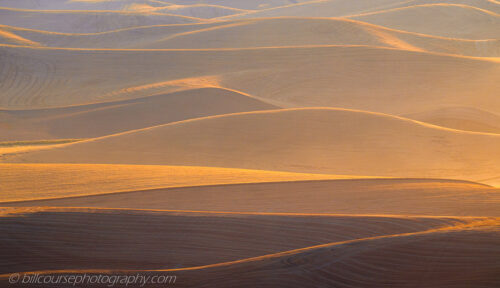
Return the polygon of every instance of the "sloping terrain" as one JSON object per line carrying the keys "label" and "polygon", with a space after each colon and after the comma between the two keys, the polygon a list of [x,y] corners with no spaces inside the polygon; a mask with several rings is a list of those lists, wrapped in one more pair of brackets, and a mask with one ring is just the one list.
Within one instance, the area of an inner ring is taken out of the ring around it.
{"label": "sloping terrain", "polygon": [[500,13],[500,2],[493,0],[413,0],[411,1],[404,1],[391,6],[391,8],[396,8],[414,6],[418,5],[431,4],[458,4],[470,6],[475,8],[479,8],[485,10],[496,13]]}
{"label": "sloping terrain", "polygon": [[99,163],[183,165],[229,167],[314,173],[408,177],[431,177],[476,180],[497,176],[500,172],[497,164],[500,159],[500,135],[475,133],[448,129],[383,114],[341,109],[318,108],[314,109],[295,109],[242,113],[196,119],[153,127],[66,145],[59,148],[37,151],[4,157],[9,161],[59,163]]}
{"label": "sloping terrain", "polygon": [[[476,39],[496,39],[500,38],[500,33],[498,29],[500,25],[500,16],[496,13],[466,5],[450,4],[428,4],[424,5],[420,5],[362,14],[351,18],[383,26],[407,31],[439,36],[455,38]],[[426,21],[421,21],[425,17]]]}
{"label": "sloping terrain", "polygon": [[[384,27],[372,25],[362,22],[339,18],[264,18],[262,19],[242,20],[197,31],[191,31],[172,35],[158,41],[146,44],[141,48],[232,48],[255,47],[303,46],[312,45],[363,45],[389,47],[417,51],[425,51],[473,56],[500,56],[500,50],[498,40],[471,41],[443,38],[392,30]],[[290,30],[294,30],[294,34],[286,34]]]}
{"label": "sloping terrain", "polygon": [[6,124],[5,131],[0,137],[0,141],[36,139],[73,138],[91,138],[184,120],[194,118],[223,114],[239,112],[275,109],[277,107],[236,92],[217,88],[202,88],[157,95],[136,99],[96,104],[47,109],[0,111],[0,115],[5,115],[5,120],[0,122]]}
{"label": "sloping terrain", "polygon": [[311,287],[326,285],[334,287],[416,287],[416,283],[425,287],[497,287],[500,283],[500,278],[496,272],[500,267],[497,258],[500,231],[497,219],[488,223],[472,225],[463,229],[455,228],[411,234],[401,234],[390,237],[370,238],[336,243],[265,256],[203,269],[172,271],[162,272],[168,275],[174,274],[180,279],[186,279],[185,287],[248,287],[272,287],[276,285],[286,285],[286,287],[303,287],[305,282]]}
{"label": "sloping terrain", "polygon": [[[14,241],[22,248],[15,252],[4,248],[8,242],[2,239],[2,254],[4,258],[0,270],[2,274],[17,271],[30,271],[66,269],[158,269],[190,267],[231,261],[331,242],[406,232],[414,232],[431,228],[463,223],[469,221],[455,218],[420,218],[329,216],[318,217],[303,215],[272,215],[193,213],[102,209],[69,209],[21,208],[4,210],[0,223],[0,230],[3,235],[10,234],[10,241]],[[155,237],[144,237],[154,232]],[[59,240],[53,241],[55,234]]]}
{"label": "sloping terrain", "polygon": [[20,33],[13,33],[12,30],[14,30],[14,32],[17,32],[15,28],[13,29],[5,29],[4,25],[0,31],[0,44],[6,44],[21,45],[36,46],[40,46],[41,44],[37,42],[35,42],[25,38],[18,35]]}
{"label": "sloping terrain", "polygon": [[289,16],[304,17],[344,17],[355,14],[382,10],[402,2],[401,0],[372,0],[368,1],[364,0],[360,1],[340,0],[320,0],[316,1],[303,1],[286,5],[253,11],[247,13],[237,14],[232,16],[222,17],[221,19],[261,18]]}
{"label": "sloping terrain", "polygon": [[[11,202],[2,202],[1,206],[18,207],[87,207],[203,211],[227,211],[251,213],[256,212],[302,213],[318,215],[331,214],[362,215],[388,215],[465,216],[491,216],[500,217],[498,206],[500,195],[500,189],[472,182],[436,179],[344,179],[340,176],[323,175],[323,181],[320,175],[309,175],[288,173],[276,174],[262,172],[258,174],[253,171],[248,171],[247,175],[259,175],[261,182],[274,180],[283,182],[242,184],[233,184],[228,180],[225,185],[216,185],[189,187],[180,187],[131,191],[119,193],[72,197],[67,188],[51,185],[52,191],[58,191],[61,198],[44,200],[30,200]],[[192,181],[196,176],[184,177],[186,185],[204,184],[199,181]],[[17,169],[17,171],[33,176],[35,170]],[[134,186],[140,176],[128,180],[124,179],[122,185],[128,181]],[[117,166],[109,165],[111,171],[116,171]],[[71,172],[77,169],[70,166],[65,165]],[[165,168],[155,168],[158,170],[169,171]],[[64,182],[64,178],[56,178],[60,182]],[[45,182],[43,187],[50,187]],[[233,179],[239,179],[236,174]],[[14,191],[22,190],[17,187]],[[46,165],[38,167],[52,167]],[[205,171],[219,171],[215,169]],[[206,179],[215,179],[213,176]],[[133,171],[133,167],[127,171]]]}
{"label": "sloping terrain", "polygon": [[209,185],[219,185],[235,183],[248,183],[331,179],[356,178],[355,176],[346,176],[306,174],[256,170],[230,169],[226,168],[173,166],[145,165],[117,165],[55,164],[43,165],[37,164],[0,164],[0,168],[2,184],[0,188],[1,202],[22,201],[33,199],[44,199],[102,194],[172,187],[189,187]]}
{"label": "sloping terrain", "polygon": [[161,7],[168,5],[166,2],[151,0],[106,0],[57,0],[26,0],[22,1],[12,0],[3,0],[0,6],[12,8],[28,9],[51,10],[125,10],[132,5],[143,5]]}
{"label": "sloping terrain", "polygon": [[0,287],[208,287],[465,288],[500,288],[500,36],[500,1],[494,0],[35,0],[0,0],[0,257]]}
{"label": "sloping terrain", "polygon": [[288,16],[315,17],[347,17],[359,14],[381,12],[392,9],[401,8],[410,8],[414,6],[425,5],[461,5],[484,10],[487,12],[500,13],[500,2],[493,0],[411,0],[407,1],[393,0],[358,1],[340,0],[323,0],[321,1],[308,1],[264,9],[260,9],[256,11],[249,11],[244,13],[222,17],[222,19],[251,18],[279,17]]}
{"label": "sloping terrain", "polygon": [[22,1],[14,0],[2,0],[1,5],[5,7],[30,9],[51,10],[128,10],[141,8],[146,9],[157,8],[191,6],[198,6],[202,5],[207,6],[212,6],[216,5],[230,9],[235,9],[256,10],[289,5],[295,3],[311,1],[312,0],[256,0],[252,1],[240,0],[178,0],[167,1],[147,0],[69,0],[26,0]]}
{"label": "sloping terrain", "polygon": [[230,7],[238,9],[255,10],[263,10],[282,6],[286,6],[295,4],[300,3],[315,2],[317,0],[256,0],[252,1],[240,0],[202,0],[204,1],[196,0],[173,0],[167,2],[178,5],[192,5],[201,3],[211,5],[218,5],[226,7]]}
{"label": "sloping terrain", "polygon": [[[336,18],[264,18],[258,19],[223,21],[200,24],[168,25],[158,25],[124,29],[106,32],[81,34],[73,33],[58,33],[7,26],[0,27],[1,39],[1,44],[78,48],[122,48],[163,49],[187,49],[269,47],[311,46],[312,45],[362,45],[382,47],[388,47],[413,51],[422,51],[484,57],[500,57],[500,49],[499,40],[492,39],[480,40],[455,39],[432,36],[389,29],[384,27],[348,19]],[[290,30],[294,30],[293,34],[286,34]]]}
{"label": "sloping terrain", "polygon": [[[467,287],[471,283],[489,287],[499,283],[496,258],[499,230],[498,220],[493,218],[472,218],[364,217],[330,216],[318,217],[303,215],[265,215],[185,213],[154,211],[29,208],[3,211],[4,215],[0,223],[0,230],[23,247],[14,254],[12,250],[2,251],[10,266],[2,266],[2,281],[7,281],[8,273],[22,269],[26,271],[42,271],[41,275],[57,275],[62,273],[111,275],[156,274],[174,275],[183,281],[175,282],[182,287],[232,287],[236,284],[244,288],[257,284],[263,287],[272,287],[273,283],[287,283],[287,287],[303,287],[303,280],[315,286],[326,282],[339,287],[354,285],[370,285],[383,286],[389,281],[401,287],[414,287],[415,280],[429,287],[448,285]],[[156,238],[143,237],[154,231]],[[177,238],[171,238],[171,231],[176,231]],[[461,275],[458,279],[448,275]],[[165,244],[177,253],[165,248]],[[74,245],[67,246],[69,239]],[[205,233],[216,230],[220,233]],[[422,278],[422,268],[426,276]]]}
{"label": "sloping terrain", "polygon": [[6,8],[0,7],[0,24],[24,28],[42,30],[56,32],[81,33],[89,33],[109,31],[113,30],[138,26],[165,24],[178,24],[198,22],[201,19],[184,16],[165,14],[167,13],[150,13],[115,11],[54,10],[41,10],[19,9]]}
{"label": "sloping terrain", "polygon": [[238,14],[248,12],[248,10],[239,9],[221,6],[219,5],[194,4],[192,5],[172,5],[162,8],[151,8],[147,7],[141,8],[143,9],[163,13],[175,14],[180,15],[198,18],[204,19],[208,19],[221,17],[225,16]]}
{"label": "sloping terrain", "polygon": [[36,46],[59,47],[82,48],[135,48],[157,42],[159,40],[176,34],[211,28],[226,24],[226,22],[212,22],[210,23],[174,24],[140,26],[95,33],[63,33],[23,28],[5,25],[0,25],[0,29],[1,33],[0,38],[1,44],[6,44]]}
{"label": "sloping terrain", "polygon": [[166,92],[182,87],[226,87],[265,99],[278,106],[327,106],[351,108],[397,114],[406,114],[445,107],[451,104],[493,111],[500,109],[500,104],[497,100],[500,84],[497,80],[500,73],[500,64],[497,59],[485,60],[379,48],[344,46],[290,47],[259,49],[177,50],[93,50],[5,47],[0,47],[0,58],[4,64],[0,69],[2,95],[0,106],[11,109],[54,107],[88,104],[143,97]]}
{"label": "sloping terrain", "polygon": [[500,116],[486,111],[464,107],[449,107],[440,109],[405,115],[408,118],[417,120],[437,125],[461,130],[494,133],[500,134]]}

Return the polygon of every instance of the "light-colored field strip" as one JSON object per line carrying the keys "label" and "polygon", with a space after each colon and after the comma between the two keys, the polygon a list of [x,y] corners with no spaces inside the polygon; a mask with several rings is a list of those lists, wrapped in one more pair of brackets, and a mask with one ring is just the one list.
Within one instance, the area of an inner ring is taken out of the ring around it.
{"label": "light-colored field strip", "polygon": [[498,206],[500,202],[500,189],[472,182],[437,179],[420,179],[372,178],[370,179],[348,179],[326,180],[288,181],[264,183],[213,185],[130,191],[75,197],[62,195],[54,199],[11,202],[2,202],[0,206],[13,207],[84,207],[129,209],[198,211],[202,213],[209,211],[216,214],[234,214],[245,213],[259,215],[267,215],[289,213],[313,216],[338,214],[353,215],[394,215],[399,218],[405,215],[420,215],[445,217],[454,216],[466,217],[479,216],[491,216],[500,217]]}
{"label": "light-colored field strip", "polygon": [[170,49],[166,48],[150,49],[138,49],[130,48],[132,49],[109,48],[79,48],[57,47],[49,47],[29,46],[5,44],[0,44],[0,47],[20,48],[25,49],[50,50],[82,51],[98,51],[137,52],[159,51],[172,52],[179,52],[183,51],[190,52],[217,51],[239,51],[258,50],[281,49],[304,49],[327,48],[365,48],[385,50],[407,51],[411,53],[418,53],[441,56],[461,58],[496,63],[500,63],[500,57],[477,57],[442,53],[423,51],[413,51],[392,47],[361,45],[308,45],[286,46],[255,47],[235,48],[174,48]]}
{"label": "light-colored field strip", "polygon": [[66,14],[64,13],[73,14],[112,14],[135,15],[155,15],[170,16],[188,19],[202,22],[204,19],[199,18],[180,15],[174,14],[151,12],[126,11],[108,10],[44,10],[28,9],[14,8],[0,7],[0,10],[3,10],[19,12],[24,12],[36,14]]}
{"label": "light-colored field strip", "polygon": [[10,154],[22,153],[26,152],[41,149],[47,149],[56,147],[63,144],[71,143],[83,140],[84,139],[56,139],[54,140],[45,140],[23,141],[10,141],[0,142],[0,159],[3,155]]}
{"label": "light-colored field strip", "polygon": [[0,164],[0,198],[2,202],[79,196],[118,192],[174,187],[216,185],[236,183],[251,183],[292,181],[363,178],[370,178],[356,176],[307,174],[254,170],[205,167],[161,166],[155,165],[105,165],[83,164]]}
{"label": "light-colored field strip", "polygon": [[[392,177],[463,179],[473,181],[498,176],[500,134],[472,132],[446,128],[387,114],[348,109],[330,108],[297,108],[237,113],[193,119],[140,129],[63,145],[56,148],[8,156],[4,161],[22,163],[79,163],[179,165],[240,168],[340,175],[372,175]],[[478,151],[478,144],[484,148]]]}
{"label": "light-colored field strip", "polygon": [[[370,13],[348,16],[351,18],[383,26],[397,29],[441,36],[474,39],[497,39],[500,35],[497,28],[500,23],[500,15],[491,11],[471,6],[460,4],[436,3],[390,9],[383,11],[377,11]],[[461,23],[469,23],[469,29],[460,30],[455,27]],[[419,15],[427,17],[428,21],[418,21]]]}
{"label": "light-colored field strip", "polygon": [[497,17],[499,17],[500,15],[494,12],[476,7],[468,5],[461,4],[439,3],[431,3],[433,4],[428,4],[414,5],[406,7],[395,8],[386,10],[382,10],[354,15],[349,15],[349,17],[357,17],[371,15],[381,14],[386,13],[390,13],[395,11],[399,11],[408,9],[412,9],[422,7],[458,7],[468,9],[476,10],[482,13]]}

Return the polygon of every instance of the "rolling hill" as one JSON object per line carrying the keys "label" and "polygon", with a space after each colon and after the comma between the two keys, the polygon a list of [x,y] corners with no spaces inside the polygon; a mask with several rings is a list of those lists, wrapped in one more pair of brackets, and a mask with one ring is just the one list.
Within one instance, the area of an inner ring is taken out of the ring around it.
{"label": "rolling hill", "polygon": [[[12,173],[7,184],[18,198],[14,203],[12,199],[0,199],[1,205],[5,207],[79,207],[203,211],[218,211],[223,214],[254,213],[295,213],[319,216],[333,214],[354,215],[395,215],[458,216],[462,217],[483,216],[500,216],[497,206],[500,196],[499,189],[472,182],[441,179],[414,179],[378,178],[328,175],[284,173],[268,173],[264,171],[194,167],[169,167],[122,165],[24,164],[11,164]],[[48,197],[41,193],[24,193],[24,200],[20,197],[29,185],[15,182],[23,173],[31,179],[64,170],[79,176],[94,175],[90,178],[97,181],[86,185],[57,185],[57,183],[71,183],[66,179],[61,177],[40,181],[43,192],[51,192],[54,199],[38,200],[32,199]],[[103,185],[98,183],[107,176],[111,179],[122,179],[120,184],[108,182]],[[243,177],[255,182],[248,184],[233,184]],[[153,189],[154,185],[148,184],[145,179],[155,179],[153,183],[159,187],[163,184],[165,188]],[[97,195],[87,195],[83,192],[108,190]],[[160,179],[162,173],[172,173],[171,179]],[[192,176],[182,175],[182,171],[194,173]],[[224,185],[207,185],[218,181]],[[116,187],[123,189],[137,189],[123,192]],[[92,170],[100,173],[91,174]],[[80,194],[76,193],[80,189]]]}
{"label": "rolling hill", "polygon": [[30,200],[105,194],[129,191],[136,191],[160,188],[175,187],[188,187],[242,183],[319,180],[326,179],[356,179],[356,176],[302,174],[255,170],[229,169],[225,168],[143,165],[116,165],[54,164],[47,165],[31,164],[0,164],[3,185],[0,189],[1,195],[0,202],[6,202]]}
{"label": "rolling hill", "polygon": [[406,115],[405,117],[441,126],[462,130],[500,134],[500,116],[492,113],[477,109],[473,109],[465,107],[451,107]]}
{"label": "rolling hill", "polygon": [[348,0],[320,0],[318,1],[303,1],[281,6],[273,7],[230,16],[223,17],[219,18],[222,19],[262,18],[289,16],[300,17],[342,17],[365,12],[382,10],[402,2],[398,0],[369,0],[355,1],[355,2]]}
{"label": "rolling hill", "polygon": [[[376,236],[417,232],[428,229],[439,228],[471,222],[469,219],[413,217],[406,218],[363,216],[365,217],[325,215],[320,217],[309,215],[267,215],[208,213],[200,213],[115,209],[73,209],[29,208],[7,209],[3,208],[2,215],[9,216],[0,218],[0,231],[11,236],[22,247],[30,247],[34,242],[35,236],[37,245],[30,249],[19,249],[15,258],[12,250],[5,249],[7,243],[2,239],[1,252],[11,265],[3,262],[0,268],[2,274],[17,271],[30,271],[70,269],[137,269],[141,270],[152,269],[179,268],[214,264],[222,262],[232,261],[337,241],[346,241]],[[35,255],[43,254],[47,251],[54,251],[49,255],[39,258]],[[152,232],[157,237],[144,237]],[[53,235],[58,235],[58,240],[54,240]],[[171,249],[163,249],[166,245]]]}
{"label": "rolling hill", "polygon": [[[316,45],[361,45],[387,47],[416,51],[423,51],[471,56],[488,57],[498,57],[500,53],[499,40],[492,39],[486,40],[477,40],[455,39],[425,35],[390,29],[384,27],[353,20],[340,18],[300,18],[287,17],[283,18],[271,18],[223,21],[200,24],[168,25],[161,25],[138,27],[98,33],[58,33],[7,26],[0,27],[2,38],[1,43],[6,44],[74,48],[115,48],[174,49],[238,48],[259,47],[282,47]],[[290,35],[285,32],[291,29],[295,32]]]}
{"label": "rolling hill", "polygon": [[500,111],[500,104],[497,100],[500,84],[497,80],[500,73],[500,64],[496,59],[486,60],[473,58],[448,56],[386,48],[378,48],[359,46],[334,46],[222,49],[124,50],[106,50],[31,48],[0,46],[0,59],[4,64],[0,69],[2,95],[0,105],[4,109],[30,109],[91,104],[137,98],[175,91],[179,89],[211,87],[228,88],[258,97],[271,104],[283,107],[324,106],[351,108],[400,115],[447,107],[451,104],[492,111]]}
{"label": "rolling hill", "polygon": [[22,1],[12,0],[3,0],[1,5],[5,7],[29,9],[52,10],[125,10],[137,9],[141,7],[146,8],[171,8],[187,6],[218,6],[235,9],[256,10],[289,5],[295,3],[311,1],[312,0],[256,0],[252,1],[240,0],[177,0],[167,1],[145,0],[101,0],[97,1],[81,0],[26,0]]}
{"label": "rolling hill", "polygon": [[[443,128],[388,115],[352,110],[319,108],[315,109],[294,109],[240,113],[189,120],[108,136],[66,145],[58,148],[5,156],[7,161],[54,163],[87,163],[156,164],[230,167],[314,173],[403,177],[432,177],[476,180],[499,176],[498,164],[500,157],[500,135],[475,133]],[[483,149],[476,149],[480,145]]]}
{"label": "rolling hill", "polygon": [[18,0],[0,0],[0,257],[0,286],[34,287],[157,287],[370,288],[500,288],[500,2],[496,0]]}
{"label": "rolling hill", "polygon": [[5,115],[5,119],[0,120],[4,125],[4,131],[0,137],[0,141],[29,140],[46,139],[91,138],[173,122],[194,118],[223,114],[239,112],[275,109],[277,107],[243,94],[215,87],[184,90],[167,94],[162,94],[136,99],[86,105],[47,109],[0,111],[0,115]]}
{"label": "rolling hill", "polygon": [[[109,31],[94,33],[64,33],[30,29],[4,25],[0,25],[0,38],[1,44],[28,45],[35,46],[82,48],[135,48],[153,43],[162,39],[176,34],[210,28],[225,24],[225,22],[213,22],[209,23],[173,24],[142,26],[137,26]],[[29,41],[24,41],[18,38],[23,38]]]}
{"label": "rolling hill", "polygon": [[[396,29],[438,36],[454,38],[477,39],[496,39],[500,38],[500,33],[498,28],[500,25],[500,16],[493,12],[486,10],[465,5],[451,4],[428,4],[392,9],[359,15],[350,17],[354,19]],[[425,17],[426,21],[420,21]]]}
{"label": "rolling hill", "polygon": [[493,0],[413,0],[411,1],[404,1],[391,6],[390,8],[398,8],[414,6],[420,5],[431,4],[455,4],[471,6],[471,7],[478,8],[489,11],[495,13],[500,13],[500,2]]}
{"label": "rolling hill", "polygon": [[30,29],[42,30],[55,32],[84,33],[102,32],[131,27],[164,24],[178,24],[198,22],[200,19],[185,16],[173,15],[162,13],[148,13],[121,11],[107,11],[63,10],[41,10],[19,9],[0,7],[0,24]]}

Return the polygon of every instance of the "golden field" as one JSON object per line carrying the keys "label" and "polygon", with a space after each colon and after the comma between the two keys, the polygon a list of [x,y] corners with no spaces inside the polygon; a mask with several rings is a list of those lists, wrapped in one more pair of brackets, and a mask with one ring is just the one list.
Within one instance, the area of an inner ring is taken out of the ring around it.
{"label": "golden field", "polygon": [[[345,288],[476,287],[500,287],[500,4],[495,0],[174,0],[0,0],[0,236],[0,286],[9,287],[18,276],[49,277],[96,275],[108,277],[175,275],[174,283],[113,283],[113,287],[333,287]],[[110,287],[108,283],[93,283],[88,287]],[[47,287],[66,287],[60,283],[45,283]],[[38,287],[33,281],[17,286]]]}

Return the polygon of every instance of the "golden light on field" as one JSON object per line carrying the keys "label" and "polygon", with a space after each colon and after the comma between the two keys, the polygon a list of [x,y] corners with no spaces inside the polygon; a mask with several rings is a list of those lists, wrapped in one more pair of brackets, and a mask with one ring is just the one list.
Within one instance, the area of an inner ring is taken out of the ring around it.
{"label": "golden light on field", "polygon": [[[106,279],[121,276],[161,276],[179,287],[282,287],[293,288],[316,287],[361,288],[384,287],[500,287],[500,107],[500,3],[495,0],[27,0],[1,0],[0,5],[0,249],[0,287],[27,277],[34,281],[51,277],[94,275]],[[162,283],[147,283],[127,287],[157,287]],[[94,287],[112,287],[118,283],[96,283]],[[80,287],[90,283],[69,283]],[[59,282],[47,286],[60,288]]]}
{"label": "golden light on field", "polygon": [[195,167],[148,165],[113,165],[73,164],[0,164],[0,180],[2,184],[0,188],[0,202],[54,198],[143,190],[162,188],[198,186],[247,183],[339,179],[371,178],[367,177],[342,175],[329,175],[298,173],[207,167]]}

